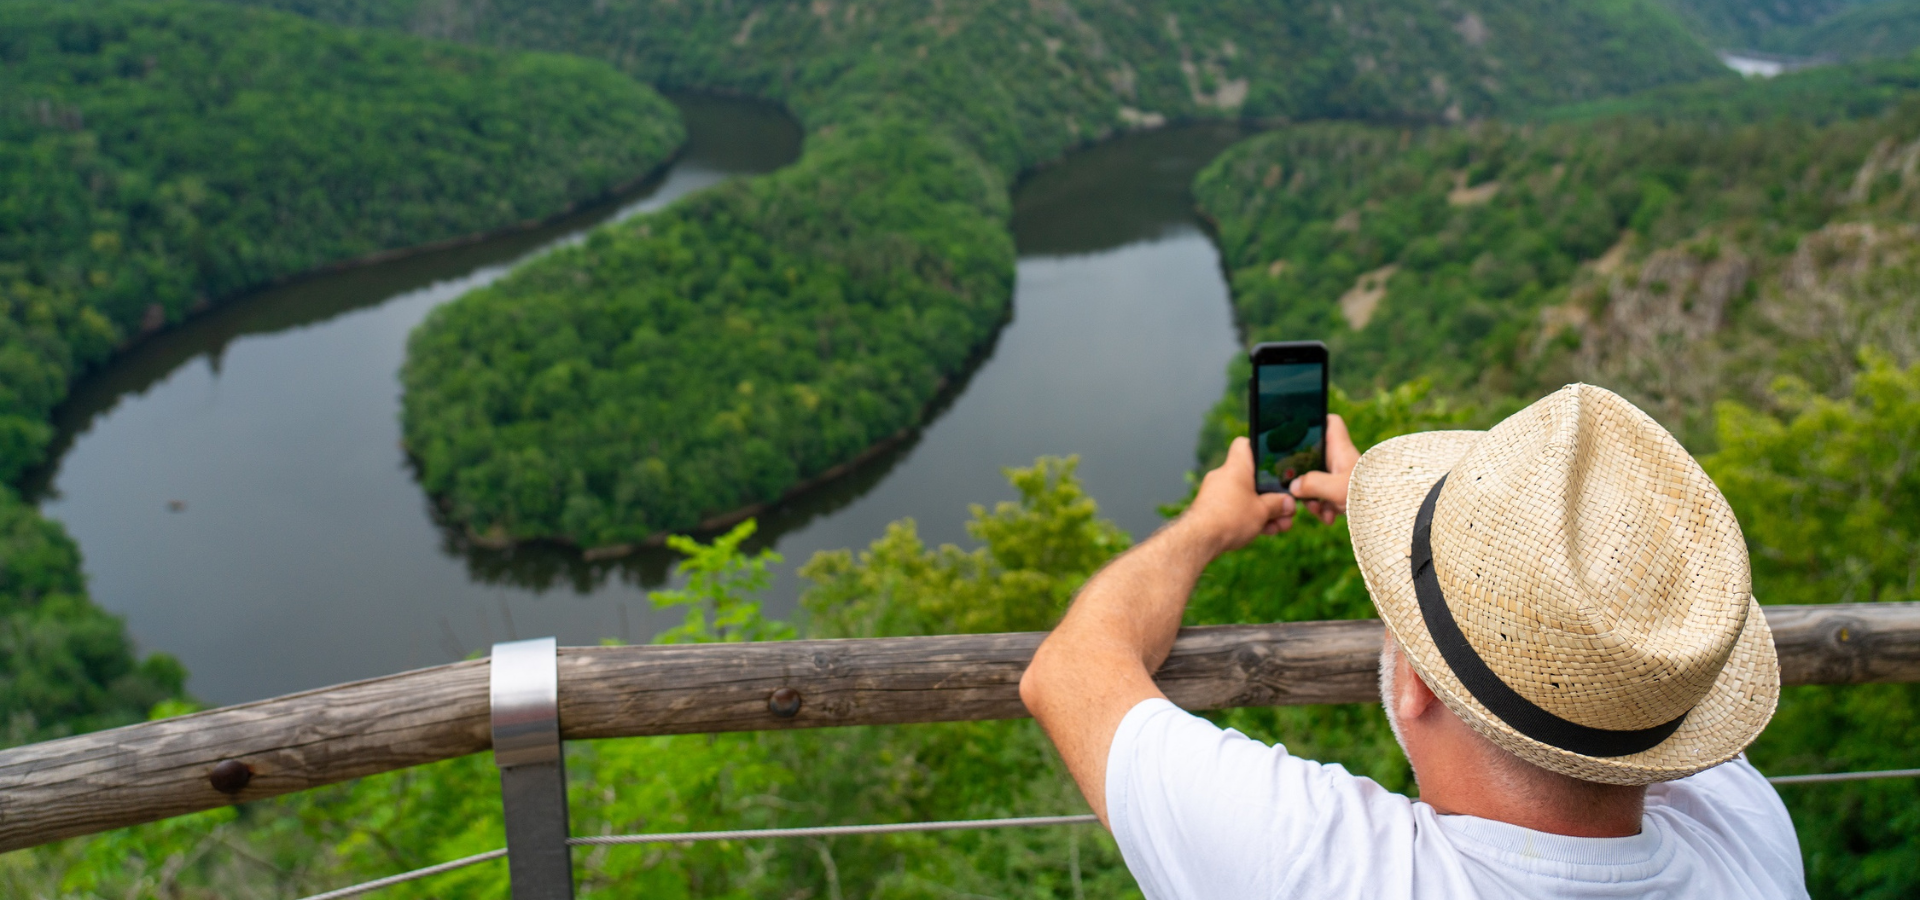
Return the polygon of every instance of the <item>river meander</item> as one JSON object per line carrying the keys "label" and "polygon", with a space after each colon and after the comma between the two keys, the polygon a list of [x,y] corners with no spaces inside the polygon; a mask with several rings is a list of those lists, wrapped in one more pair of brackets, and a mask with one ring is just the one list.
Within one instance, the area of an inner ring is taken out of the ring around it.
{"label": "river meander", "polygon": [[[652,611],[645,592],[664,583],[671,559],[661,552],[591,564],[566,549],[537,547],[505,552],[470,547],[436,521],[399,448],[397,375],[407,335],[429,310],[501,275],[515,262],[610,218],[641,213],[730,176],[768,171],[794,158],[800,137],[789,119],[761,105],[708,98],[678,98],[689,127],[690,147],[661,177],[635,193],[537,231],[324,276],[243,298],[141,345],[81,384],[58,415],[63,451],[38,488],[42,510],[63,522],[81,545],[94,600],[125,618],[142,649],[174,653],[190,670],[189,690],[211,704],[238,702],[462,658],[498,640],[556,634],[565,643],[644,639],[676,618]],[[1225,363],[1238,346],[1216,252],[1194,218],[1186,187],[1197,169],[1239,135],[1232,127],[1210,124],[1132,136],[1076,154],[1026,179],[1014,194],[1018,268],[1013,317],[978,366],[912,441],[762,517],[764,539],[787,557],[769,604],[777,614],[791,610],[799,585],[790,570],[818,550],[866,545],[893,520],[912,516],[929,542],[964,542],[967,505],[1011,498],[1000,468],[1030,463],[1037,455],[1079,453],[1084,481],[1107,515],[1139,537],[1158,525],[1157,505],[1182,497],[1202,414],[1224,390]]]}

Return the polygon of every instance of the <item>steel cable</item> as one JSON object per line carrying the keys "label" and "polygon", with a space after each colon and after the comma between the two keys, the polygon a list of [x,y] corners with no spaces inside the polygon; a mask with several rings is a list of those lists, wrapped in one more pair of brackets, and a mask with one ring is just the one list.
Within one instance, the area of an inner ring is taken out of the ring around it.
{"label": "steel cable", "polygon": [[[949,821],[743,830],[571,837],[567,843],[571,846],[603,846],[640,844],[846,836],[952,830],[974,830],[1008,827],[1039,827],[1096,823],[1094,815],[1068,815]],[[303,898],[301,900],[340,900],[409,881],[504,857],[507,850],[499,849]],[[1920,777],[1920,768],[1858,772],[1775,776],[1766,779],[1773,785],[1786,785],[1898,778]]]}

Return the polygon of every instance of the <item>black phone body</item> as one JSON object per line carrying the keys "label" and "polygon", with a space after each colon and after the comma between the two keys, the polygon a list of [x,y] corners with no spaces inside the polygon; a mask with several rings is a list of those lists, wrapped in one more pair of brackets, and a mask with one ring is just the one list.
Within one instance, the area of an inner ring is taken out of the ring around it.
{"label": "black phone body", "polygon": [[1286,492],[1293,479],[1309,471],[1326,471],[1325,439],[1328,397],[1328,349],[1319,341],[1260,343],[1250,351],[1252,373],[1249,388],[1249,424],[1255,459],[1255,488],[1260,493]]}

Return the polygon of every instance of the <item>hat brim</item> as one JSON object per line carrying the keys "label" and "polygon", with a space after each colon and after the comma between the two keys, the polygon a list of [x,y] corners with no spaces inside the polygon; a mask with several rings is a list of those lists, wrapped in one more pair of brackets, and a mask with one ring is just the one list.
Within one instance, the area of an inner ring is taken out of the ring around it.
{"label": "hat brim", "polygon": [[1410,560],[1413,526],[1420,506],[1436,481],[1451,469],[1486,432],[1440,431],[1403,436],[1381,443],[1367,452],[1353,471],[1349,491],[1348,515],[1355,557],[1378,612],[1421,678],[1457,716],[1497,745],[1538,766],[1588,781],[1621,784],[1647,784],[1685,777],[1732,759],[1754,740],[1772,716],[1779,696],[1779,669],[1773,641],[1762,611],[1753,599],[1741,633],[1718,679],[1673,734],[1653,748],[1623,757],[1591,757],[1545,744],[1519,733],[1475,700],[1443,659],[1425,625],[1414,589]]}

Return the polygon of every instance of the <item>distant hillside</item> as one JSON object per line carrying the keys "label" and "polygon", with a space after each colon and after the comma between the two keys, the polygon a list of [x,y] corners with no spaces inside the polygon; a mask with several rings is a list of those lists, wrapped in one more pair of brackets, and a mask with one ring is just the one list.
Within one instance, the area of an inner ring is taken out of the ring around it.
{"label": "distant hillside", "polygon": [[[1852,247],[1849,228],[1884,225],[1893,241],[1920,210],[1920,181],[1907,164],[1920,127],[1920,61],[1805,72],[1723,90],[1675,90],[1659,98],[1624,103],[1634,114],[1585,113],[1543,126],[1485,124],[1463,129],[1400,130],[1352,125],[1322,125],[1281,130],[1238,145],[1202,174],[1196,186],[1204,210],[1217,220],[1241,321],[1256,340],[1321,336],[1335,349],[1336,379],[1356,391],[1426,376],[1444,391],[1485,398],[1531,395],[1570,379],[1596,380],[1628,394],[1702,449],[1711,444],[1712,403],[1722,398],[1761,399],[1773,376],[1792,370],[1825,389],[1845,386],[1855,347],[1841,347],[1813,362],[1803,347],[1841,338],[1782,325],[1796,301],[1790,277],[1805,247]],[[1882,336],[1902,347],[1908,325],[1894,315]],[[1834,110],[1852,110],[1856,117],[1832,121]]]}
{"label": "distant hillside", "polygon": [[1798,30],[1854,8],[1876,3],[1881,0],[1660,0],[1661,4],[1669,9],[1706,43],[1718,49],[1759,49],[1773,46],[1781,34]]}
{"label": "distant hillside", "polygon": [[[416,334],[408,363],[405,429],[427,487],[477,541],[558,540],[609,553],[765,503],[915,425],[941,386],[957,378],[1006,314],[1012,280],[1005,191],[1021,170],[1121,131],[1201,116],[1448,122],[1701,77],[1733,76],[1649,4],[1504,0],[1471,10],[1408,0],[1377,0],[1290,11],[1250,0],[1161,0],[1147,4],[965,0],[935,4],[621,2],[581,5],[525,0],[459,8],[426,2],[376,6],[327,0],[288,0],[286,8],[351,23],[596,56],[661,85],[744,92],[785,102],[814,133],[795,170],[646,221],[606,228],[604,250],[554,255],[442,310]],[[873,216],[843,218],[828,199],[875,204]],[[796,262],[775,250],[813,247]],[[845,136],[895,134],[891,142]]]}
{"label": "distant hillside", "polygon": [[1785,36],[1771,46],[1783,51],[1800,55],[1845,59],[1906,56],[1920,46],[1920,0],[1879,0],[1860,4]]}
{"label": "distant hillside", "polygon": [[1494,0],[1469,7],[1404,0],[1374,0],[1281,8],[1256,0],[1039,0],[956,0],[932,5],[774,2],[692,3],[681,0],[610,0],[588,4],[519,0],[466,5],[436,0],[265,0],[270,5],[335,22],[393,28],[436,37],[598,56],[657,85],[732,89],[785,101],[812,127],[879,107],[950,120],[996,164],[1020,166],[1055,156],[1064,148],[1151,119],[1223,114],[1300,119],[1361,116],[1470,117],[1710,76],[1719,66],[1649,0]]}
{"label": "distant hillside", "polygon": [[1903,56],[1920,47],[1920,3],[1915,0],[1659,0],[1699,39],[1715,49],[1760,51],[1833,60],[1851,60]]}

